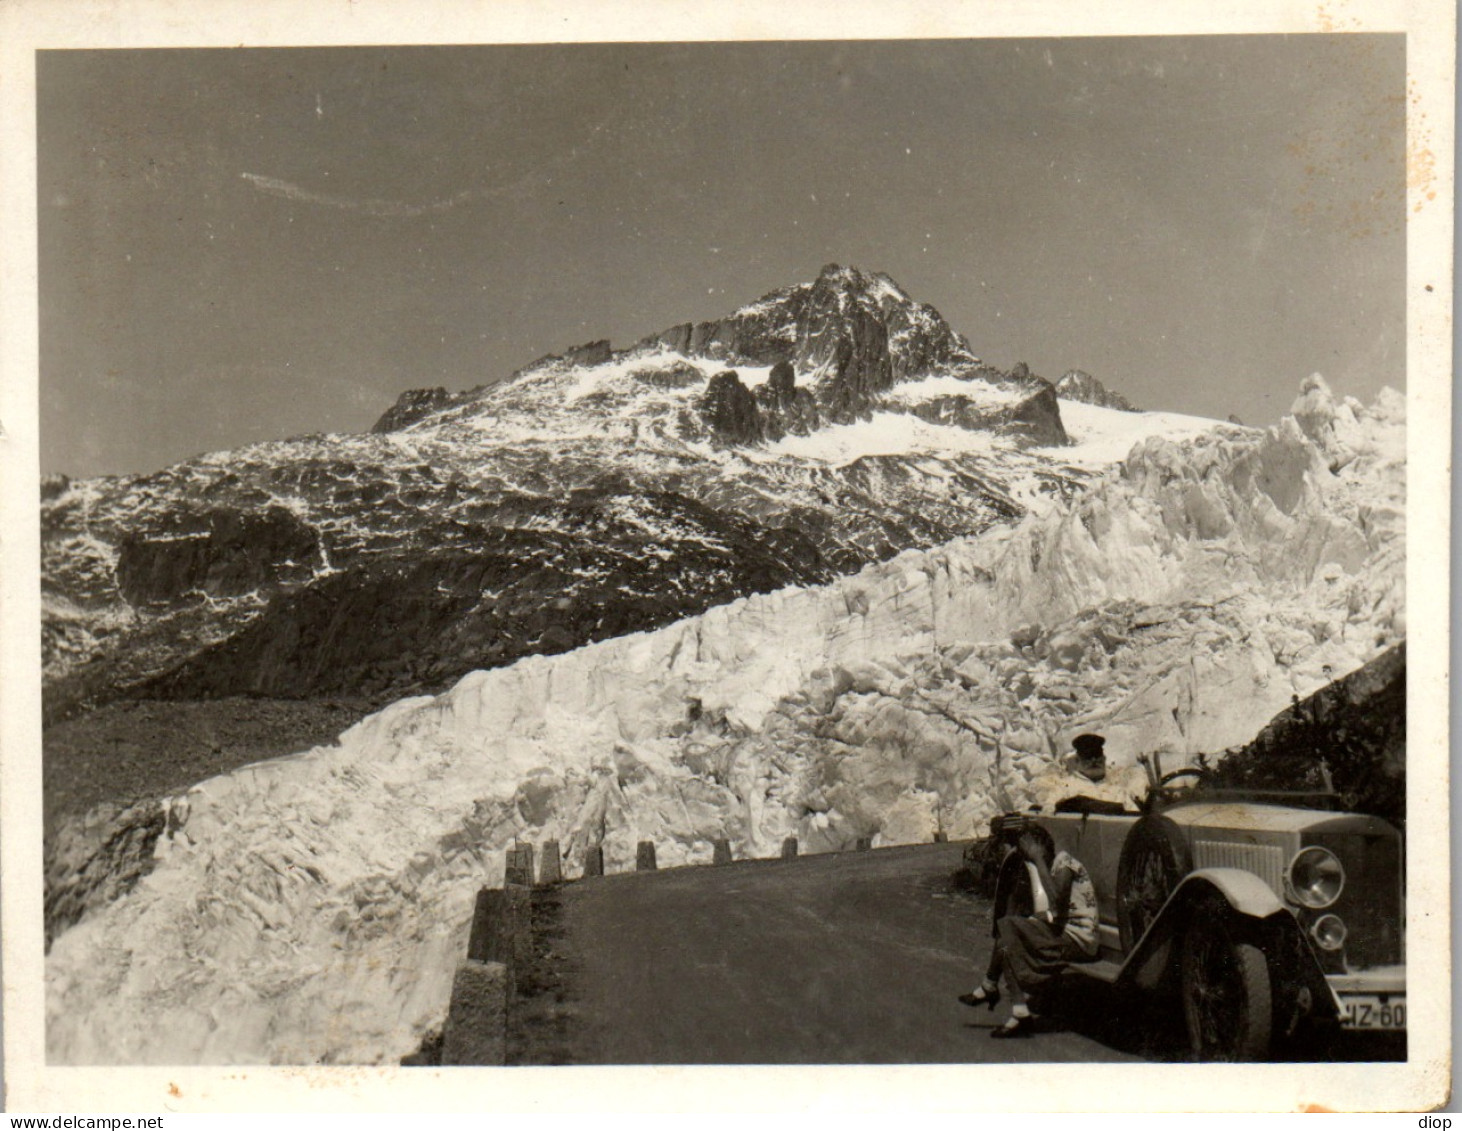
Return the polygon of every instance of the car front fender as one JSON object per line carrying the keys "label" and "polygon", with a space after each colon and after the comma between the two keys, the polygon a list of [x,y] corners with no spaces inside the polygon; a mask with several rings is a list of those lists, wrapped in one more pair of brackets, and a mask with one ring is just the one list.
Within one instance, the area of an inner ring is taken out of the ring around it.
{"label": "car front fender", "polygon": [[[1233,909],[1242,914],[1263,919],[1285,909],[1284,904],[1269,884],[1252,872],[1237,868],[1215,867],[1196,870],[1185,877],[1174,892],[1173,900],[1191,886],[1204,885],[1220,892]],[[1190,901],[1197,891],[1190,891],[1186,898]]]}
{"label": "car front fender", "polygon": [[1131,979],[1144,988],[1156,987],[1174,968],[1174,946],[1188,923],[1190,910],[1204,897],[1216,891],[1237,914],[1256,920],[1268,920],[1286,908],[1278,896],[1266,882],[1251,872],[1242,869],[1216,867],[1200,869],[1188,874],[1175,889],[1148,930],[1123,965],[1122,978]]}

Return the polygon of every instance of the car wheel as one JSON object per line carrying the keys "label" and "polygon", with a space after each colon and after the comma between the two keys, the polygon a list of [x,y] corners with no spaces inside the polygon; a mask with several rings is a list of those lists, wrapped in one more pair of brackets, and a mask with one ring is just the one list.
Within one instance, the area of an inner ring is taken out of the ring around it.
{"label": "car wheel", "polygon": [[1117,916],[1123,953],[1129,953],[1141,939],[1181,880],[1192,870],[1191,856],[1181,831],[1171,819],[1158,814],[1150,814],[1138,820],[1126,839],[1119,862],[1117,892]]}
{"label": "car wheel", "polygon": [[1269,1054],[1272,1025],[1271,981],[1267,959],[1259,947],[1241,937],[1228,906],[1204,904],[1194,911],[1184,938],[1182,961],[1184,1015],[1192,1054],[1198,1061],[1249,1061],[1263,1059]]}

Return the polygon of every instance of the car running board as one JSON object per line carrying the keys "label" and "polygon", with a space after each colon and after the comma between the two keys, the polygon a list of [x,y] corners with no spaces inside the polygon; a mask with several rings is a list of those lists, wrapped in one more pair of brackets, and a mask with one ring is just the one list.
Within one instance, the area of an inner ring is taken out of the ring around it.
{"label": "car running board", "polygon": [[1121,964],[1106,959],[1099,959],[1086,962],[1075,962],[1068,965],[1069,972],[1088,977],[1109,984],[1115,983],[1121,974],[1123,968]]}

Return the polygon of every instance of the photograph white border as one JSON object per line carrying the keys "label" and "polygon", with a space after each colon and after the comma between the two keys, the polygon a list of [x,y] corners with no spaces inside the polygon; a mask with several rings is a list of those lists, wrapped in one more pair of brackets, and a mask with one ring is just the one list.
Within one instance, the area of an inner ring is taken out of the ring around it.
{"label": "photograph white border", "polygon": [[[663,1111],[827,1112],[991,1110],[1248,1111],[1422,1111],[1446,1102],[1451,1080],[1451,999],[1448,702],[1455,8],[1445,0],[1325,2],[1172,0],[1132,3],[869,0],[746,0],[716,5],[648,0],[421,0],[7,0],[0,8],[0,195],[5,219],[0,254],[0,875],[5,1109],[12,1112]],[[1229,34],[1407,32],[1408,604],[1415,610],[1408,633],[1408,955],[1414,987],[1408,999],[1410,1059],[1402,1064],[1203,1066],[1090,1064],[914,1067],[461,1069],[204,1067],[64,1068],[45,1065],[41,842],[38,357],[35,52],[41,49],[507,43]]]}

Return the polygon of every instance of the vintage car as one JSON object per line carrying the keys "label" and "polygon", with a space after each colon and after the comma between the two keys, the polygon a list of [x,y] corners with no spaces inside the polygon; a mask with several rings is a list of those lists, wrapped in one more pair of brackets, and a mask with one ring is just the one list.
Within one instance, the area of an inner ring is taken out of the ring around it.
{"label": "vintage car", "polygon": [[[1201,771],[1186,769],[1164,776],[1149,763],[1152,788],[1140,808],[1069,800],[1052,812],[1008,814],[992,821],[993,845],[1008,845],[1021,828],[1033,826],[1085,864],[1098,896],[1100,951],[1096,960],[1072,965],[1073,972],[1127,988],[1179,998],[1192,1053],[1199,1060],[1265,1060],[1276,1041],[1306,1025],[1405,1032],[1403,842],[1396,827],[1377,817],[1336,810],[1333,797],[1205,788]],[[1026,865],[1014,849],[1003,848],[997,865],[996,908],[1018,899],[1034,910]]]}

